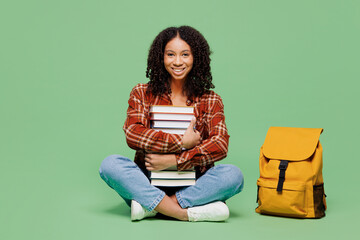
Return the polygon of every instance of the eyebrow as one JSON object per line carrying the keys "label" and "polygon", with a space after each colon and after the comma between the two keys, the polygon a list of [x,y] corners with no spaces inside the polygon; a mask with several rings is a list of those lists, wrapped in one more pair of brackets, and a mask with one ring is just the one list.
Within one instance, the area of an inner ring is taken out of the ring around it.
{"label": "eyebrow", "polygon": [[[176,52],[174,50],[168,49],[169,50],[165,50],[165,52]],[[185,50],[180,51],[182,52],[186,52],[186,51],[190,52],[192,51],[187,49]]]}

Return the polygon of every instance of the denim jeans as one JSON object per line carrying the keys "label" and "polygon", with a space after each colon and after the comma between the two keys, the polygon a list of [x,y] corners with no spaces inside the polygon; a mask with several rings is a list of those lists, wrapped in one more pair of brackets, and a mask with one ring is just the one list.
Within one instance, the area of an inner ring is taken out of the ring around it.
{"label": "denim jeans", "polygon": [[[118,155],[111,155],[103,160],[100,169],[100,175],[102,179],[122,197],[130,207],[131,200],[135,200],[148,210],[151,211],[159,204],[167,192],[163,189],[151,185],[149,180],[140,168],[129,158]],[[175,194],[179,204],[183,208],[187,208],[202,205],[216,201],[224,201],[238,193],[242,190],[244,181],[242,172],[236,166],[227,164],[220,164],[211,168],[207,172],[197,179],[196,184],[192,186],[178,188]]]}

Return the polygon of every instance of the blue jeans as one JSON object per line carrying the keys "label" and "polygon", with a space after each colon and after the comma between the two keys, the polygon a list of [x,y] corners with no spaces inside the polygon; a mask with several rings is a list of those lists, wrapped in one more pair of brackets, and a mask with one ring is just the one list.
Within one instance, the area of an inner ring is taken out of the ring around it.
{"label": "blue jeans", "polygon": [[[135,200],[148,210],[151,211],[158,205],[167,192],[152,185],[147,177],[137,165],[131,159],[118,155],[111,155],[103,160],[100,169],[100,175],[102,179],[122,197],[130,207],[131,200]],[[224,201],[238,193],[243,189],[243,174],[235,165],[219,164],[208,170],[205,174],[198,178],[195,185],[186,187],[179,188],[175,193],[178,202],[182,208],[187,208],[202,205],[216,201]]]}

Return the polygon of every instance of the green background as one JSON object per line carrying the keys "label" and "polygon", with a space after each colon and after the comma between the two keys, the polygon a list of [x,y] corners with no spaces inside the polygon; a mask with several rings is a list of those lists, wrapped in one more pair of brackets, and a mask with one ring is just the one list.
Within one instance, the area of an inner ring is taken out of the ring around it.
{"label": "green background", "polygon": [[[1,116],[0,149],[0,239],[193,239],[197,238],[216,239],[346,239],[358,233],[360,195],[358,189],[359,156],[358,152],[359,126],[359,110],[360,1],[350,0],[278,0],[246,1],[184,0],[138,1],[82,0],[40,1],[1,0],[0,5],[0,95]],[[130,221],[130,210],[115,192],[100,179],[97,171],[103,158],[112,154],[121,154],[132,158],[135,152],[127,147],[122,130],[130,91],[138,82],[147,83],[145,76],[147,52],[154,37],[163,29],[174,25],[191,25],[203,33],[213,50],[212,63],[215,91],[223,97],[227,125],[231,136],[228,157],[221,163],[231,163],[241,168],[245,176],[245,187],[243,192],[228,201],[231,217],[224,223],[192,223],[158,219],[149,219],[134,223]],[[262,216],[255,213],[259,151],[269,126],[283,126],[325,128],[320,139],[324,148],[324,175],[328,206],[327,216],[319,220],[303,220]]]}

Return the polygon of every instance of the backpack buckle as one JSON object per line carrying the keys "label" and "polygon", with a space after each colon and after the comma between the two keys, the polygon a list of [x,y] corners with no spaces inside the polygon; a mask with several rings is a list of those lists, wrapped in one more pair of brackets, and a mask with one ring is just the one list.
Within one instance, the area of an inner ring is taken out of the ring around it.
{"label": "backpack buckle", "polygon": [[281,160],[279,165],[279,169],[282,170],[286,170],[288,165],[288,161],[282,160]]}

